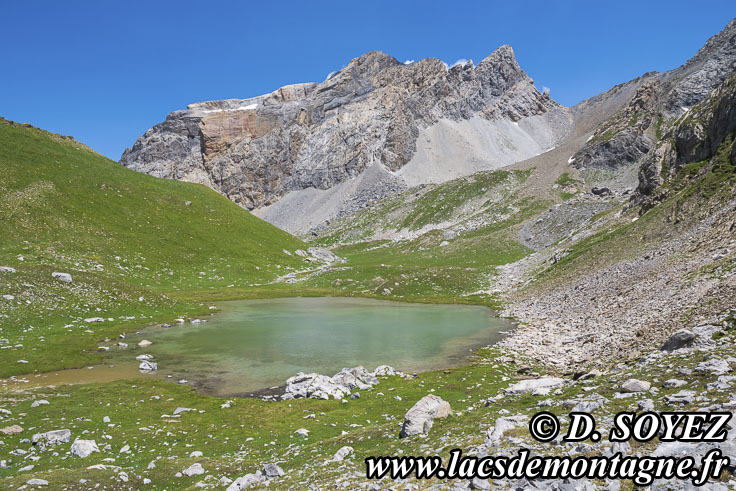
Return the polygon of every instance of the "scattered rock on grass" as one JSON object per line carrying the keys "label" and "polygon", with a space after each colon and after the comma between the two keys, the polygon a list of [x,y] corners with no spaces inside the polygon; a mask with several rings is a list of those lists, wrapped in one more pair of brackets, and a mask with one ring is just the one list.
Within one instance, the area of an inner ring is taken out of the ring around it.
{"label": "scattered rock on grass", "polygon": [[420,399],[406,414],[400,433],[401,438],[421,433],[428,433],[432,426],[435,418],[442,418],[446,417],[452,413],[450,404],[436,395],[431,394]]}

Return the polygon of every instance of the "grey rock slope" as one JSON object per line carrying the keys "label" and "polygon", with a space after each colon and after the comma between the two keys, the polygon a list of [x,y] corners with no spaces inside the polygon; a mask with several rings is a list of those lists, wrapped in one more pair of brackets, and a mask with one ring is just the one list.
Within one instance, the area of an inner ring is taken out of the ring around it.
{"label": "grey rock slope", "polygon": [[[582,169],[612,169],[641,164],[655,154],[664,152],[657,143],[669,137],[668,131],[705,99],[736,70],[736,19],[730,22],[721,32],[715,35],[684,65],[665,73],[648,73],[622,86],[620,92],[636,90],[625,105],[609,118],[599,124],[588,141],[570,160],[576,167]],[[600,102],[592,99],[587,105],[596,107]],[[577,118],[581,109],[576,106],[573,110]],[[653,183],[645,183],[644,189]]]}
{"label": "grey rock slope", "polygon": [[[197,182],[210,186],[248,209],[263,208],[258,214],[287,230],[298,231],[365,206],[408,185],[443,181],[480,170],[496,168],[537,155],[556,145],[568,132],[573,121],[569,111],[535,88],[532,81],[518,65],[509,46],[501,46],[476,66],[471,62],[449,68],[437,58],[406,64],[380,52],[371,52],[351,61],[349,65],[321,83],[307,83],[283,87],[272,93],[250,99],[202,102],[170,114],[165,121],[151,128],[123,153],[120,164],[155,176]],[[350,184],[368,169],[382,184],[370,177]],[[287,200],[277,203],[282,197],[292,194]]]}

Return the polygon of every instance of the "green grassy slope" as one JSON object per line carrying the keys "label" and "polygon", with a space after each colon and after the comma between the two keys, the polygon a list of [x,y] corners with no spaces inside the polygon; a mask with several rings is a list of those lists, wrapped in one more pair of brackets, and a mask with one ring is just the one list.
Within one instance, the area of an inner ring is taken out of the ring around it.
{"label": "green grassy slope", "polygon": [[205,186],[154,178],[127,169],[72,141],[63,139],[41,130],[13,125],[3,122],[0,126],[0,221],[4,224],[0,244],[0,262],[17,264],[16,255],[23,254],[26,264],[63,264],[76,269],[90,269],[100,266],[124,275],[127,281],[164,288],[177,286],[191,280],[200,285],[208,284],[207,280],[196,278],[201,270],[240,280],[261,281],[271,278],[279,265],[296,265],[302,262],[284,255],[282,249],[293,249],[303,246],[299,240],[251,215]]}
{"label": "green grassy slope", "polygon": [[[520,192],[532,171],[515,171],[498,170],[481,172],[439,184],[430,184],[409,189],[350,216],[337,220],[321,231],[316,244],[337,246],[333,251],[348,260],[344,266],[304,281],[301,285],[319,289],[334,289],[341,294],[367,296],[417,302],[474,303],[495,306],[494,300],[488,294],[474,294],[488,287],[489,279],[496,274],[497,266],[516,261],[532,251],[519,242],[518,231],[522,224],[549,207],[551,203],[538,199],[520,197]],[[384,239],[393,236],[395,240]]]}
{"label": "green grassy slope", "polygon": [[[0,120],[0,265],[15,267],[16,273],[0,273],[0,293],[14,298],[0,298],[0,347],[5,348],[0,359],[0,376],[83,365],[98,359],[91,353],[99,340],[153,321],[170,321],[176,316],[202,314],[207,308],[189,300],[202,297],[201,292],[220,291],[269,281],[285,271],[305,266],[302,259],[282,252],[306,246],[298,239],[257,218],[210,189],[194,184],[158,179],[126,169],[73,140],[32,127]],[[55,270],[72,274],[73,282],[66,284],[50,277]],[[85,323],[84,318],[104,317],[105,323]],[[46,345],[56,350],[55,356],[46,356]],[[180,301],[171,300],[172,292]]]}

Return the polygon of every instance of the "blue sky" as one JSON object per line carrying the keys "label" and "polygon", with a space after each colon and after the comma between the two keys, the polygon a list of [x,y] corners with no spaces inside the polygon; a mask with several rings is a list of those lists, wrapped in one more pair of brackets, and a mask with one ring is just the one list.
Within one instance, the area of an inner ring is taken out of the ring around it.
{"label": "blue sky", "polygon": [[499,2],[428,1],[310,2],[130,1],[40,1],[4,2],[0,7],[0,116],[72,136],[115,160],[148,128],[164,119],[167,113],[197,101],[230,98],[245,98],[269,92],[286,84],[321,80],[367,50],[381,50],[401,60],[437,57],[450,64],[459,59],[473,59],[476,63],[502,44],[512,44],[519,63],[541,87],[549,87],[554,100],[569,106],[647,71],[665,71],[683,63],[736,15],[734,1],[666,2],[515,1]]}

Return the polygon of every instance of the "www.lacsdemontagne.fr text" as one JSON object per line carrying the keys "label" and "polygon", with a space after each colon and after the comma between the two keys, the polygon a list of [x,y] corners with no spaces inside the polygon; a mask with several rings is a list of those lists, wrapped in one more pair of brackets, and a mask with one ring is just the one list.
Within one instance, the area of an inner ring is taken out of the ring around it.
{"label": "www.lacsdemontagne.fr text", "polygon": [[623,456],[620,452],[610,456],[579,457],[557,456],[532,456],[528,450],[522,449],[514,456],[489,456],[483,457],[463,456],[461,449],[453,449],[450,453],[450,459],[445,467],[440,456],[418,457],[409,456],[373,457],[366,458],[366,478],[379,479],[388,476],[393,479],[405,479],[413,476],[419,479],[471,479],[475,478],[488,479],[566,479],[619,479],[632,480],[636,485],[643,486],[650,484],[656,479],[690,479],[695,486],[703,485],[709,478],[717,478],[721,471],[730,464],[730,459],[723,456],[720,450],[716,449],[710,451],[698,461],[691,456],[679,457]]}

